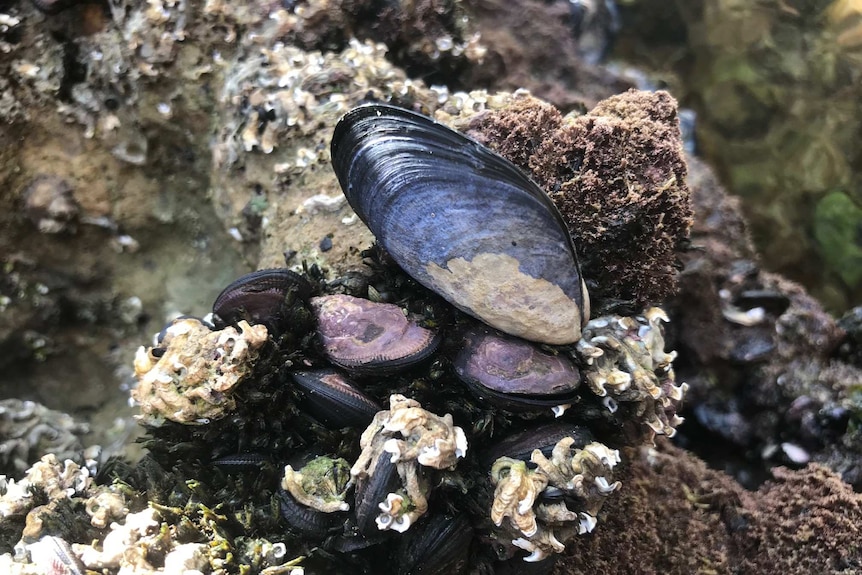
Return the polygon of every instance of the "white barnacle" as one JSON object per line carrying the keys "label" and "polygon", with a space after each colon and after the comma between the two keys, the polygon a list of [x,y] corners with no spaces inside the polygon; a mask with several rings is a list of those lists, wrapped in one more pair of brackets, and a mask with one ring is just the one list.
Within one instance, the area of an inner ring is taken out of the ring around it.
{"label": "white barnacle", "polygon": [[551,410],[555,418],[559,418],[571,407],[572,403],[566,403],[551,407]]}
{"label": "white barnacle", "polygon": [[511,540],[513,545],[521,549],[528,551],[531,554],[522,559],[526,562],[536,562],[541,561],[548,557],[548,553],[543,550],[537,545],[536,545],[527,539],[521,538]]}
{"label": "white barnacle", "polygon": [[537,521],[533,506],[537,497],[545,488],[548,484],[548,477],[543,473],[528,469],[525,462],[502,456],[493,463],[491,470],[492,483],[496,486],[490,516],[495,525],[501,526],[504,519],[508,517],[511,525],[521,532],[525,537],[531,537],[537,533],[538,529]]}
{"label": "white barnacle", "polygon": [[602,463],[604,465],[611,469],[617,464],[621,462],[619,450],[611,449],[599,442],[592,442],[584,448],[598,458]]}
{"label": "white barnacle", "polygon": [[387,530],[391,529],[400,533],[406,532],[419,516],[414,509],[413,511],[402,495],[395,493],[389,493],[385,501],[378,505],[381,513],[375,520],[379,530]]}
{"label": "white barnacle", "polygon": [[607,478],[602,476],[597,476],[594,481],[599,490],[603,494],[610,494],[621,486],[621,483],[618,481],[611,483],[608,482]]}
{"label": "white barnacle", "polygon": [[580,515],[579,534],[590,533],[592,532],[597,524],[597,518],[587,513],[581,513]]}

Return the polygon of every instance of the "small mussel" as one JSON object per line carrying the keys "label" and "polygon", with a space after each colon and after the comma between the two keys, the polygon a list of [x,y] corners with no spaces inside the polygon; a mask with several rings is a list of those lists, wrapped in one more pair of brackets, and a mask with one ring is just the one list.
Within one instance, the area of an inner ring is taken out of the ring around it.
{"label": "small mussel", "polygon": [[216,327],[220,329],[228,325],[234,325],[241,320],[245,320],[252,324],[266,324],[270,331],[281,331],[275,329],[282,318],[283,311],[293,297],[304,300],[311,295],[312,287],[304,277],[287,269],[277,268],[260,270],[244,275],[229,284],[218,296],[213,305],[213,320]]}
{"label": "small mussel", "polygon": [[409,275],[465,312],[504,332],[530,340],[561,345],[576,342],[589,315],[589,302],[573,243],[564,221],[547,195],[516,166],[473,140],[422,115],[392,106],[376,104],[358,107],[345,115],[336,126],[331,145],[333,168],[351,207],[373,232],[378,242]]}
{"label": "small mussel", "polygon": [[317,419],[330,426],[338,428],[345,427],[357,427],[364,428],[370,424],[375,414],[383,408],[366,395],[342,374],[331,369],[294,372],[292,377],[298,388],[303,392],[305,401],[301,405]]}
{"label": "small mussel", "polygon": [[388,499],[388,494],[396,492],[399,487],[399,480],[396,466],[389,455],[376,458],[372,464],[372,468],[368,474],[357,478],[355,494],[355,517],[357,526],[361,534],[372,537],[381,532],[394,527],[399,532],[404,530],[397,524],[381,526],[382,517],[390,517],[381,511],[381,506],[391,506],[392,502]]}
{"label": "small mussel", "polygon": [[541,425],[508,436],[481,454],[480,461],[483,466],[488,467],[497,459],[501,457],[509,457],[525,461],[529,461],[534,450],[539,449],[545,455],[549,457],[554,446],[561,440],[567,437],[575,438],[575,446],[581,448],[593,441],[593,435],[588,428],[568,422],[560,421]]}
{"label": "small mussel", "polygon": [[437,334],[410,321],[397,305],[374,302],[345,295],[331,295],[312,298],[310,302],[317,316],[319,337],[331,362],[350,371],[362,373],[386,373],[408,367],[424,360],[434,352],[439,342]]}
{"label": "small mussel", "polygon": [[580,372],[566,357],[543,352],[530,343],[523,340],[499,335],[486,330],[475,330],[465,334],[463,347],[453,362],[455,370],[459,377],[478,398],[511,411],[525,411],[552,408],[570,403],[575,399],[575,391],[580,383]]}
{"label": "small mussel", "polygon": [[282,516],[291,527],[298,532],[316,537],[320,537],[342,524],[346,518],[345,512],[351,507],[345,501],[346,492],[349,488],[349,465],[343,459],[326,456],[313,457],[309,454],[305,454],[286,466],[280,488],[278,492]]}

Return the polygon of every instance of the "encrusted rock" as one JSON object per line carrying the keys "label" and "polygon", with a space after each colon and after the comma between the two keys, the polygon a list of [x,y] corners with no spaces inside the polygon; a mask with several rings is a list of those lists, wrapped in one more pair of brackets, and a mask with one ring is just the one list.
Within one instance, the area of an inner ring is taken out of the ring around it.
{"label": "encrusted rock", "polygon": [[138,386],[132,392],[132,396],[141,406],[142,415],[137,417],[148,423],[156,425],[165,419],[187,424],[200,423],[223,416],[234,408],[235,402],[231,395],[234,389],[250,372],[259,348],[267,341],[268,332],[264,325],[251,326],[245,320],[238,323],[239,331],[233,326],[214,332],[196,319],[179,319],[166,329],[164,338],[157,348],[146,349],[142,346],[137,352],[134,363]]}

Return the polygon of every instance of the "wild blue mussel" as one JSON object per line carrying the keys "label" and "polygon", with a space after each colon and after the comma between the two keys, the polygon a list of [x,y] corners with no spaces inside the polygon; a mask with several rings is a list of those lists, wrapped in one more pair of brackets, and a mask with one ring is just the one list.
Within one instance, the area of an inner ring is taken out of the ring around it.
{"label": "wild blue mussel", "polygon": [[[291,533],[301,542],[383,571],[446,573],[486,564],[512,570],[508,562],[539,561],[562,551],[567,540],[594,527],[603,501],[619,487],[612,474],[620,454],[597,440],[642,441],[653,432],[673,434],[684,386],[677,386],[661,334],[662,311],[654,309],[633,317],[605,316],[589,321],[589,300],[569,232],[547,195],[515,166],[474,141],[422,115],[388,105],[373,104],[352,110],[337,124],[332,141],[332,164],[349,202],[400,269],[394,271],[387,258],[376,258],[367,284],[324,283],[282,270],[263,270],[236,280],[218,297],[213,311],[218,324],[266,324],[272,345],[262,349],[264,369],[249,386],[266,385],[283,405],[250,394],[236,404],[266,412],[244,444],[275,446],[285,467],[279,502]],[[385,282],[384,297],[369,298],[373,281]],[[434,556],[446,548],[459,560],[452,562]],[[444,313],[426,317],[427,305],[444,307]],[[633,440],[624,435],[634,427],[646,430]],[[159,353],[173,357],[167,337]],[[212,451],[223,456],[226,447],[218,444]],[[403,272],[419,283],[400,281]]]}
{"label": "wild blue mussel", "polygon": [[356,108],[344,116],[335,128],[331,146],[333,168],[350,205],[375,235],[376,240],[409,275],[463,311],[504,332],[532,341],[554,344],[576,343],[589,316],[589,298],[580,272],[575,247],[560,214],[546,194],[517,167],[480,144],[420,114],[392,106],[375,104]]}

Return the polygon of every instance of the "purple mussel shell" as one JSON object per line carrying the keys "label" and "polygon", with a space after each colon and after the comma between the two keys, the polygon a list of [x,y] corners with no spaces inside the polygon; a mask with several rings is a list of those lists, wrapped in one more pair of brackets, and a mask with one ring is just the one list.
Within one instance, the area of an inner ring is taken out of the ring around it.
{"label": "purple mussel shell", "polygon": [[284,307],[292,294],[305,301],[310,295],[313,288],[304,277],[287,269],[279,268],[260,270],[244,275],[232,282],[219,294],[213,305],[213,318],[216,328],[221,329],[228,325],[234,325],[241,320],[245,320],[252,324],[267,324],[267,327],[274,327],[279,321]]}
{"label": "purple mussel shell", "polygon": [[526,341],[481,330],[467,332],[464,338],[464,344],[453,363],[456,372],[460,378],[477,397],[510,410],[519,411],[556,406],[573,398],[580,381],[580,373],[570,360],[563,356],[546,353]]}
{"label": "purple mussel shell", "polygon": [[318,321],[318,333],[326,354],[332,363],[354,372],[369,373],[394,371],[411,366],[429,357],[436,349],[439,339],[433,331],[421,327],[406,318],[401,308],[393,304],[378,303],[345,295],[331,295],[312,298],[310,302]]}
{"label": "purple mussel shell", "polygon": [[310,414],[328,426],[337,428],[348,427],[365,428],[370,424],[375,414],[383,409],[373,400],[366,395],[342,374],[332,369],[295,372],[291,375],[298,388],[302,390],[304,398],[301,404]]}
{"label": "purple mussel shell", "polygon": [[338,121],[331,143],[332,166],[351,207],[375,235],[378,242],[409,275],[463,311],[508,334],[542,343],[565,344],[576,342],[589,315],[589,301],[570,234],[563,219],[545,192],[510,162],[475,141],[421,114],[388,105],[374,104],[355,108]]}

